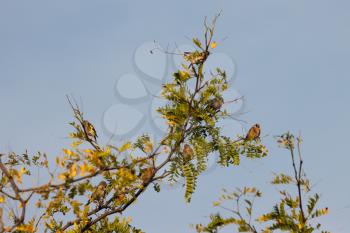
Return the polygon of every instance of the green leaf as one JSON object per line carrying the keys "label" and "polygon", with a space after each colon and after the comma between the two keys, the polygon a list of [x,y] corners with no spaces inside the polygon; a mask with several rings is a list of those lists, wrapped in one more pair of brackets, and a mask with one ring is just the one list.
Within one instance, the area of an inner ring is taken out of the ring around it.
{"label": "green leaf", "polygon": [[202,49],[202,45],[199,39],[197,38],[193,38],[193,42],[198,48]]}

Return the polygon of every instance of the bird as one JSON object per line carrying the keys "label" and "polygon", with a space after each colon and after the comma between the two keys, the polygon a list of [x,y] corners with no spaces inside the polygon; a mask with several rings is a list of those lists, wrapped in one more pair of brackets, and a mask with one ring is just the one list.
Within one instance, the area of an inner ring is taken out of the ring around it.
{"label": "bird", "polygon": [[96,131],[94,127],[89,121],[85,120],[83,120],[82,123],[82,125],[84,129],[84,131],[86,135],[89,139],[92,138],[96,141],[97,136],[98,138]]}
{"label": "bird", "polygon": [[184,52],[184,54],[183,55],[185,60],[191,63],[190,66],[196,65],[203,64],[209,55],[209,52],[207,51],[200,52],[196,51],[194,52]]}
{"label": "bird", "polygon": [[154,175],[155,170],[154,167],[149,167],[147,168],[142,170],[139,176],[141,179],[143,183],[144,184],[145,184],[150,181],[150,180]]}
{"label": "bird", "polygon": [[254,124],[249,130],[245,138],[246,142],[247,141],[257,140],[260,136],[261,131],[260,126],[259,124]]}
{"label": "bird", "polygon": [[224,100],[221,96],[219,97],[215,97],[215,98],[208,101],[208,107],[209,107],[215,111],[216,111],[220,110],[223,104],[224,104]]}
{"label": "bird", "polygon": [[96,188],[90,197],[88,203],[85,205],[89,205],[92,202],[98,202],[100,204],[102,203],[105,196],[107,194],[106,191],[107,184],[106,181],[101,181]]}
{"label": "bird", "polygon": [[190,145],[186,144],[185,144],[182,152],[183,156],[186,161],[188,161],[192,160],[194,152],[193,151],[193,150]]}

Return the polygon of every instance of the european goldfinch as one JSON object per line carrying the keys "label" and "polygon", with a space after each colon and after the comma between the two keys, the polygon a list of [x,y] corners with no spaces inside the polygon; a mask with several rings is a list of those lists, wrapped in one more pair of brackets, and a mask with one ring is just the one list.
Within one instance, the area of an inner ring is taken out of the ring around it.
{"label": "european goldfinch", "polygon": [[85,132],[87,137],[92,138],[96,141],[97,135],[96,131],[94,127],[89,121],[85,120],[82,123],[83,129],[84,127],[84,132]]}

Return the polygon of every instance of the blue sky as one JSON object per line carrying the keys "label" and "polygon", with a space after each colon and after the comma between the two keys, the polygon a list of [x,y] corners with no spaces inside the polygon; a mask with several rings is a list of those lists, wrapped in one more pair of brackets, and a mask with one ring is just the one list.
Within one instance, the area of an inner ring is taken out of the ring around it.
{"label": "blue sky", "polygon": [[[159,194],[149,191],[126,213],[133,216],[134,224],[148,232],[192,232],[187,224],[206,221],[206,216],[213,211],[211,204],[223,187],[230,188],[253,185],[262,189],[265,194],[258,210],[267,210],[273,202],[269,198],[277,191],[267,185],[273,171],[288,171],[290,164],[286,153],[275,146],[272,136],[289,130],[302,133],[304,140],[303,152],[307,174],[317,184],[314,188],[322,194],[322,203],[330,207],[330,214],[322,219],[326,228],[334,232],[350,232],[348,221],[350,217],[349,150],[347,146],[350,114],[349,102],[350,28],[349,1],[341,0],[238,0],[216,1],[106,1],[41,1],[0,1],[0,151],[46,151],[53,159],[68,142],[66,136],[70,129],[71,112],[65,98],[65,94],[72,94],[82,100],[87,117],[96,124],[101,140],[108,140],[109,135],[104,128],[104,115],[109,108],[120,102],[115,93],[116,80],[126,73],[131,73],[138,77],[143,75],[135,65],[134,53],[137,48],[146,42],[155,40],[163,45],[188,43],[187,36],[201,36],[203,18],[224,10],[217,26],[218,43],[217,51],[229,55],[236,63],[237,73],[232,86],[246,96],[245,108],[248,112],[241,117],[249,123],[242,125],[247,129],[251,123],[260,122],[264,134],[270,135],[263,139],[269,148],[270,155],[261,161],[243,161],[242,167],[225,169],[215,168],[211,173],[200,178],[198,188],[191,204],[184,204],[182,188],[167,190]],[[132,105],[146,112],[147,104]],[[130,85],[130,93],[139,91]],[[152,87],[156,89],[157,84],[153,82]]]}

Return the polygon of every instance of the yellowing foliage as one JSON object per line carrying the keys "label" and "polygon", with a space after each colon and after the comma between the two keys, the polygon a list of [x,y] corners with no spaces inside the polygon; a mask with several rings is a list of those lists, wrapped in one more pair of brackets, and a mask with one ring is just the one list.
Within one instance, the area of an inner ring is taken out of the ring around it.
{"label": "yellowing foliage", "polygon": [[23,225],[16,227],[16,230],[21,232],[30,233],[35,232],[35,229],[33,225]]}
{"label": "yellowing foliage", "polygon": [[76,177],[77,173],[77,164],[75,163],[71,166],[70,171],[70,177],[72,178]]}
{"label": "yellowing foliage", "polygon": [[73,156],[75,153],[72,151],[68,149],[63,149],[64,154],[68,155],[69,156]]}
{"label": "yellowing foliage", "polygon": [[128,142],[124,144],[118,149],[119,153],[125,152],[127,150],[131,149],[131,142]]}

